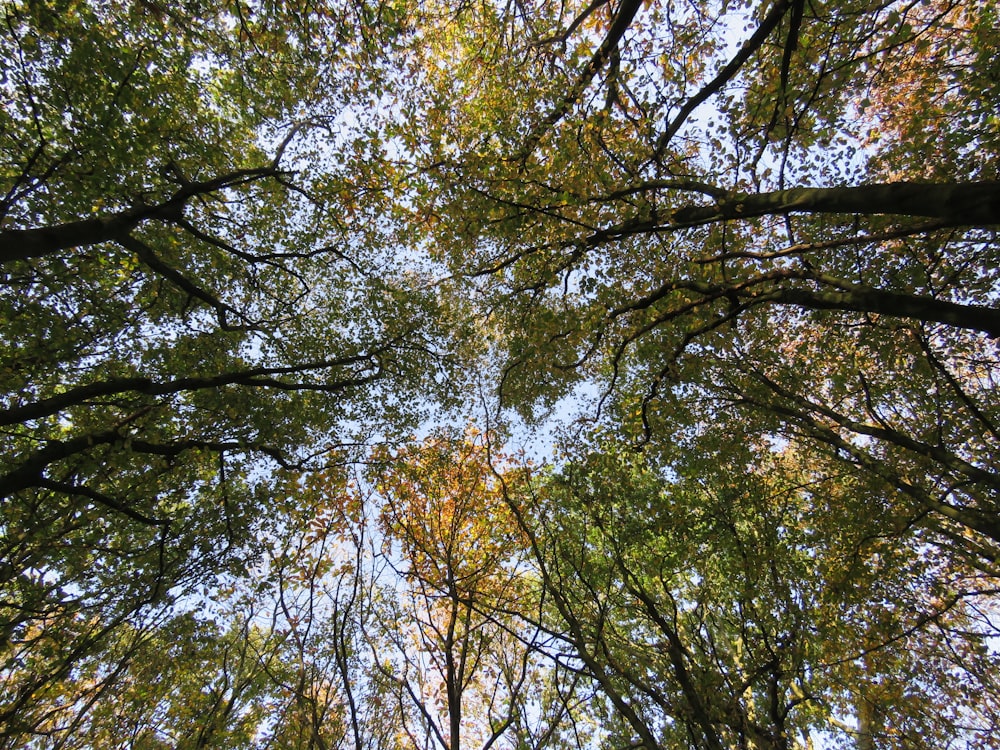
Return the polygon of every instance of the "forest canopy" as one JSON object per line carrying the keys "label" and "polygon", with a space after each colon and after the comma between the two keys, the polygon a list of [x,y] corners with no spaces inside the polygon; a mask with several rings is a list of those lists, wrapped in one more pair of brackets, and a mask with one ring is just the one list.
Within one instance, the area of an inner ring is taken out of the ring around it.
{"label": "forest canopy", "polygon": [[0,14],[0,748],[352,748],[356,750],[610,750],[1000,747],[1000,247],[1000,6],[993,0],[436,0],[184,0],[4,0]]}

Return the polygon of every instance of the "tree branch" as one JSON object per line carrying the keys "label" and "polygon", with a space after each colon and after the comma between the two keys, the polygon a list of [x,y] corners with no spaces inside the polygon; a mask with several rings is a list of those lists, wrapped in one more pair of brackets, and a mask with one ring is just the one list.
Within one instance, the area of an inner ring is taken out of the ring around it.
{"label": "tree branch", "polygon": [[170,395],[181,392],[217,388],[228,385],[240,385],[252,387],[268,387],[284,390],[309,390],[329,392],[338,392],[354,385],[361,385],[379,377],[380,367],[373,374],[324,383],[298,383],[279,380],[277,376],[290,375],[372,362],[372,355],[363,354],[280,367],[260,367],[210,376],[181,378],[161,383],[145,377],[119,378],[78,386],[42,400],[0,411],[0,426],[20,423],[53,415],[67,408],[88,402],[92,399],[126,393],[133,393],[154,396]]}
{"label": "tree branch", "polygon": [[692,97],[686,101],[659,138],[654,152],[657,159],[661,158],[669,143],[693,112],[703,103],[720,90],[763,45],[774,29],[778,26],[785,14],[792,6],[793,0],[778,0],[753,34],[724,68],[717,74],[715,78]]}
{"label": "tree branch", "polygon": [[[554,109],[541,122],[536,125],[526,139],[520,151],[515,159],[522,162],[529,157],[545,134],[561,120],[578,100],[600,70],[605,66],[643,4],[643,0],[622,0],[620,7],[601,45],[581,72],[577,79]],[[586,14],[596,8],[592,5]]]}
{"label": "tree branch", "polygon": [[940,219],[953,225],[981,226],[986,227],[1000,224],[1000,182],[985,181],[966,183],[924,183],[900,182],[826,188],[802,187],[757,194],[735,195],[709,206],[685,206],[672,210],[670,229],[701,225],[726,220],[735,220],[790,213],[815,213],[912,216]]}
{"label": "tree branch", "polygon": [[164,202],[151,206],[140,206],[106,216],[29,229],[7,229],[0,232],[0,265],[14,261],[46,256],[62,250],[117,240],[128,234],[139,225],[148,220],[176,223],[182,219],[185,206],[192,197],[209,194],[279,175],[279,171],[273,167],[238,170],[204,181],[181,181],[181,188]]}

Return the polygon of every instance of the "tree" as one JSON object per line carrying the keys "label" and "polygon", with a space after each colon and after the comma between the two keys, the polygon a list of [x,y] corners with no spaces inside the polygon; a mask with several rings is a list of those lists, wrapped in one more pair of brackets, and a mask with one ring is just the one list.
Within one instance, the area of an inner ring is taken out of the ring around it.
{"label": "tree", "polygon": [[[355,72],[400,33],[389,6],[348,3],[275,4],[254,9],[240,2],[177,4],[61,1],[4,3],[0,47],[3,60],[0,184],[0,424],[0,649],[3,655],[0,734],[14,743],[40,729],[30,704],[70,683],[80,660],[97,657],[118,628],[141,630],[196,587],[240,570],[273,519],[255,509],[267,506],[265,477],[278,466],[297,466],[341,442],[364,440],[346,427],[370,399],[384,402],[388,424],[403,415],[408,389],[429,390],[424,368],[445,352],[429,320],[435,302],[382,253],[376,232],[344,218],[378,209],[365,199],[384,176],[361,168],[371,137],[331,113],[367,103],[377,82],[371,72],[359,83]],[[382,23],[359,36],[351,30],[377,13]]]}
{"label": "tree", "polygon": [[[989,567],[997,559],[995,337],[1000,331],[996,310],[997,128],[990,97],[997,38],[989,26],[997,11],[992,3],[805,3],[792,0],[758,5],[643,3],[539,4],[522,13],[464,3],[429,35],[428,54],[413,56],[413,74],[424,92],[428,137],[409,137],[423,197],[414,212],[464,286],[456,292],[474,298],[499,359],[504,402],[529,412],[549,406],[584,378],[594,378],[606,395],[602,401],[636,441],[675,455],[694,447],[688,438],[718,425],[739,441],[786,440],[879,478],[899,505]],[[888,113],[896,65],[943,91]],[[940,148],[930,151],[912,134],[933,120]],[[450,56],[462,76],[449,76],[432,60]],[[517,70],[517,97],[509,87]]]}
{"label": "tree", "polygon": [[395,747],[393,738],[398,729],[391,693],[379,677],[378,654],[372,654],[370,632],[377,626],[379,613],[378,568],[373,549],[375,505],[370,487],[352,471],[341,452],[329,456],[324,470],[286,475],[280,493],[289,523],[271,545],[266,583],[251,600],[263,599],[274,613],[270,626],[281,642],[278,659],[283,666],[272,674],[280,698],[263,746],[289,748],[345,748],[378,750]]}
{"label": "tree", "polygon": [[[275,653],[268,633],[258,628],[251,620],[233,616],[222,631],[216,622],[185,613],[142,633],[134,650],[119,665],[108,661],[117,648],[104,648],[92,666],[97,675],[105,676],[106,694],[82,702],[79,696],[87,694],[77,686],[67,693],[78,701],[63,707],[69,721],[50,720],[38,734],[48,737],[52,747],[69,748],[106,747],[165,748],[255,748],[254,738],[269,719],[273,690],[269,675],[276,667]],[[127,628],[115,632],[115,638],[132,635]]]}
{"label": "tree", "polygon": [[[67,746],[117,742],[294,747],[514,746],[789,747],[825,736],[862,747],[990,743],[998,727],[994,612],[1000,550],[996,231],[999,219],[996,3],[953,0],[479,2],[314,2],[18,0],[3,5],[0,149],[0,745]],[[581,384],[595,390],[596,441],[577,434],[550,478],[507,465],[478,436],[449,433],[376,452],[375,494],[350,483],[342,465],[410,431],[494,375],[502,404],[535,417]],[[175,663],[158,658],[173,633],[198,645]],[[160,667],[174,675],[177,691],[146,689],[143,676]],[[242,606],[189,616],[231,588]]]}
{"label": "tree", "polygon": [[764,466],[744,463],[755,458],[747,451],[722,468],[693,458],[688,474],[667,480],[650,461],[604,442],[569,463],[537,494],[532,537],[546,588],[562,621],[561,632],[625,723],[611,739],[614,746],[717,748],[808,748],[816,735],[877,747],[982,746],[994,741],[998,704],[993,672],[996,655],[983,646],[996,630],[988,614],[996,583],[922,543],[927,538],[918,528],[897,526],[890,509],[858,526],[854,479],[805,466],[789,451]]}
{"label": "tree", "polygon": [[504,499],[503,487],[526,482],[528,469],[510,468],[502,485],[494,474],[491,459],[502,462],[503,457],[491,454],[485,437],[470,429],[462,438],[439,433],[413,447],[377,457],[383,467],[376,484],[385,501],[380,520],[390,559],[399,558],[402,583],[396,623],[384,626],[396,647],[400,666],[391,673],[403,704],[410,702],[417,715],[403,724],[413,747],[419,747],[427,736],[440,750],[455,750],[471,744],[485,750],[506,739],[513,729],[521,729],[532,699],[526,692],[535,664],[532,648],[539,633],[530,623],[536,604],[522,564],[524,546]]}

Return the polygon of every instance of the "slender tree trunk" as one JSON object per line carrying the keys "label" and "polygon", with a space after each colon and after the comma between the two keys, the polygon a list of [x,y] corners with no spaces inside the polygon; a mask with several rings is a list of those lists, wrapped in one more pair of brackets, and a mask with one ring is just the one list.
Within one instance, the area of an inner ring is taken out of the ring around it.
{"label": "slender tree trunk", "polygon": [[877,732],[877,719],[872,703],[862,695],[859,700],[857,709],[858,719],[858,727],[857,750],[876,750],[875,739]]}

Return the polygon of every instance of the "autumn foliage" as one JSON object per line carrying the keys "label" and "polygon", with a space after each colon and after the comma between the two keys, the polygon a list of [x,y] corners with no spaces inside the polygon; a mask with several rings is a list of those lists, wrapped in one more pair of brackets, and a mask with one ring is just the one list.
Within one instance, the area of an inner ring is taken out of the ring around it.
{"label": "autumn foliage", "polygon": [[[177,0],[5,0],[0,7],[0,748],[198,748],[312,750],[907,750],[1000,748],[1000,161],[1000,7],[997,0]],[[536,449],[534,462],[503,444]]]}

